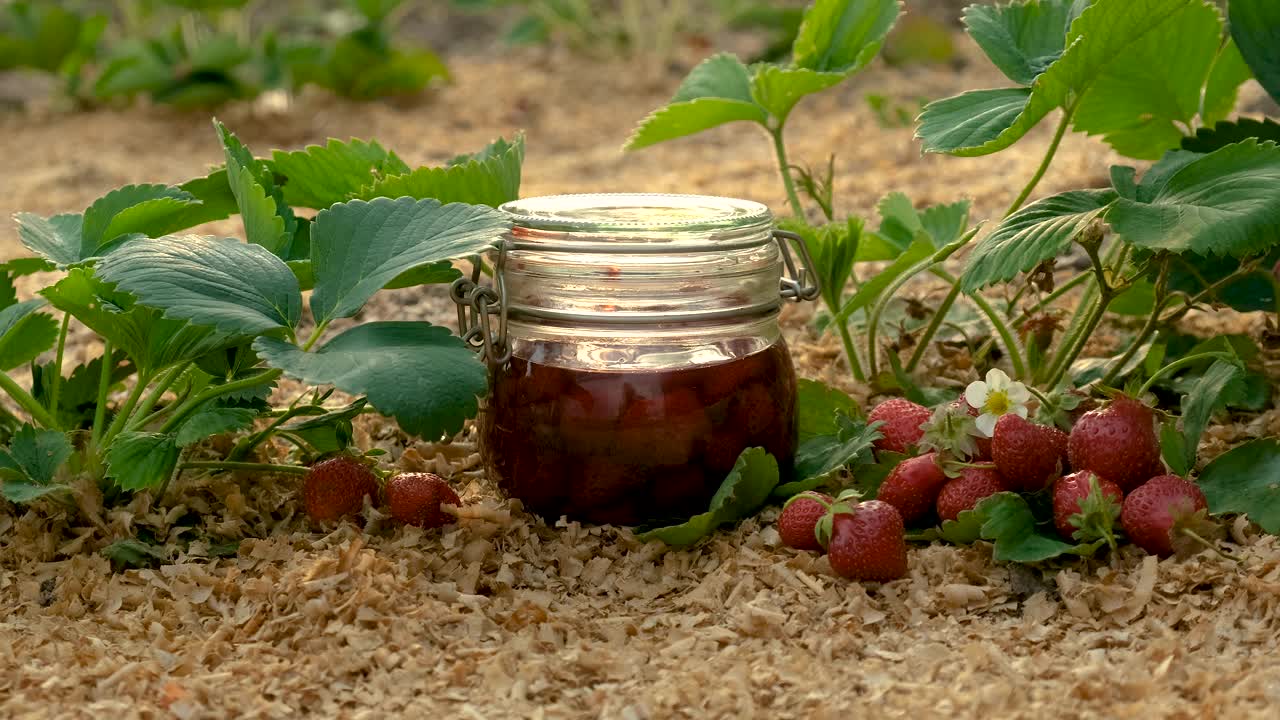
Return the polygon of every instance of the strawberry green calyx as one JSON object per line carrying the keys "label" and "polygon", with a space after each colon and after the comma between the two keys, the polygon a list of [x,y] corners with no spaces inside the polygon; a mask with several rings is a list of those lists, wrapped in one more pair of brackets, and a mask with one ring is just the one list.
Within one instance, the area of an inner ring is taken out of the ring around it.
{"label": "strawberry green calyx", "polygon": [[1114,551],[1117,547],[1116,528],[1121,512],[1121,505],[1112,494],[1104,492],[1096,475],[1089,473],[1089,494],[1078,502],[1079,511],[1068,518],[1069,524],[1077,529],[1072,534],[1073,539],[1086,543],[1101,539]]}
{"label": "strawberry green calyx", "polygon": [[854,511],[854,506],[849,503],[842,500],[838,500],[830,505],[827,514],[823,517],[819,519],[815,527],[815,535],[820,545],[824,548],[828,546],[831,538],[834,520],[834,516],[838,514],[852,514]]}
{"label": "strawberry green calyx", "polygon": [[969,414],[967,408],[955,403],[951,403],[937,408],[926,423],[922,427],[924,434],[919,444],[922,450],[944,452],[954,457],[969,459],[978,454],[978,439],[981,435],[977,428],[975,417]]}

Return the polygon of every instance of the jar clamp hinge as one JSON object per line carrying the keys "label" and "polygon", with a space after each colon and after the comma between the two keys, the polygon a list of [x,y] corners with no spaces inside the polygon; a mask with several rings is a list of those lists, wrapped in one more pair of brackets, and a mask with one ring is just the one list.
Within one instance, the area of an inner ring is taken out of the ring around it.
{"label": "jar clamp hinge", "polygon": [[[506,259],[510,244],[510,240],[503,240],[496,247],[497,255],[493,270],[494,286],[480,284],[483,262],[480,256],[473,258],[473,269],[470,277],[464,276],[454,281],[450,288],[450,295],[457,308],[459,332],[463,340],[473,349],[479,352],[483,360],[492,368],[501,368],[512,358],[512,350],[508,341],[508,311],[504,272]],[[494,330],[494,318],[497,314],[497,328]]]}
{"label": "jar clamp hinge", "polygon": [[[774,229],[772,234],[779,246],[786,273],[781,280],[781,297],[796,302],[816,300],[821,291],[817,273],[813,269],[813,262],[804,239],[796,233]],[[797,268],[787,242],[787,239],[793,243],[803,263],[803,267]]]}

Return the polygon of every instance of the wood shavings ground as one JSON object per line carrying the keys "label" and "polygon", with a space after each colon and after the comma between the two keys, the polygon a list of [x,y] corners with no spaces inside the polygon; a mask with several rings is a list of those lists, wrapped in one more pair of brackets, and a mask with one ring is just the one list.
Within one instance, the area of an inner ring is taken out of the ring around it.
{"label": "wood shavings ground", "polygon": [[[1280,700],[1280,546],[1245,525],[1231,528],[1237,564],[1204,553],[1187,561],[1158,561],[1129,548],[1110,558],[1025,569],[994,564],[988,548],[922,547],[911,550],[909,577],[886,585],[849,583],[833,576],[825,558],[782,548],[773,526],[775,507],[688,550],[638,544],[629,530],[540,521],[503,499],[479,472],[469,436],[443,446],[410,441],[378,418],[361,418],[356,433],[400,467],[449,475],[463,497],[459,525],[432,532],[393,526],[374,508],[365,509],[363,529],[347,524],[316,533],[299,518],[296,477],[188,477],[163,502],[103,510],[99,525],[0,505],[0,717],[352,718],[381,717],[685,718],[1000,717],[1129,718],[1273,717]],[[666,100],[680,73],[661,83],[631,82],[623,69],[539,54],[528,57],[455,59],[458,84],[425,106],[354,105],[308,96],[287,115],[266,117],[231,107],[222,116],[257,152],[349,135],[377,138],[413,163],[438,162],[521,128],[529,132],[524,194],[611,190],[701,192],[758,199],[784,209],[770,150],[757,130],[740,125],[631,155],[618,152],[633,123]],[[967,48],[967,70],[877,69],[805,103],[788,130],[795,162],[815,165],[836,151],[836,197],[842,212],[870,213],[884,193],[902,189],[918,203],[951,201],[959,190],[973,199],[976,219],[997,213],[1036,165],[1048,134],[1042,127],[1022,145],[991,160],[921,157],[909,129],[880,129],[861,98],[868,91],[935,97],[998,82]],[[0,174],[0,214],[66,212],[125,182],[181,181],[221,158],[205,117],[141,109],[66,115],[0,115],[0,155],[21,172]],[[838,344],[805,331],[809,310],[791,309],[784,320],[800,372],[869,399],[840,366]],[[106,538],[141,528],[165,538],[196,538],[159,568],[116,573],[96,550]],[[1072,135],[1038,193],[1104,184],[1111,157],[1100,144]],[[402,290],[371,304],[360,319],[452,319],[441,293]],[[1217,426],[1206,435],[1205,450],[1214,455],[1249,434],[1277,434],[1280,414],[1273,410],[1246,427]],[[960,360],[934,361],[941,376],[963,381],[972,370]],[[74,336],[68,361],[83,362],[95,347]],[[19,253],[14,229],[0,230],[5,258]],[[218,557],[210,548],[241,539],[233,557]],[[237,232],[235,221],[211,227],[212,232]]]}

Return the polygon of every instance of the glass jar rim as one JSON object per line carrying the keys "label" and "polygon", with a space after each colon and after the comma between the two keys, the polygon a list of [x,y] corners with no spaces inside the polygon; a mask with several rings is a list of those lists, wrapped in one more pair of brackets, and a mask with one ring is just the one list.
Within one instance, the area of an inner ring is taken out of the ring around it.
{"label": "glass jar rim", "polygon": [[531,230],[595,233],[600,232],[643,232],[684,233],[731,232],[772,227],[773,216],[768,207],[758,202],[717,196],[663,193],[583,193],[532,197],[505,203],[498,208],[507,214],[516,227]]}

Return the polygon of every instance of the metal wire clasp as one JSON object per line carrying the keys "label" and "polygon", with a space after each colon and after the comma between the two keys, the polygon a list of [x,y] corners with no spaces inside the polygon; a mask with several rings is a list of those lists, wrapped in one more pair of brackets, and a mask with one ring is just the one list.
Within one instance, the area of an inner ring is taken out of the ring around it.
{"label": "metal wire clasp", "polygon": [[[469,346],[480,353],[482,359],[492,368],[501,368],[512,358],[512,350],[508,338],[508,309],[504,270],[510,241],[504,239],[497,246],[497,256],[493,270],[494,286],[480,284],[483,262],[480,256],[473,258],[473,270],[471,276],[458,278],[450,286],[450,296],[457,307],[459,331],[461,337]],[[498,317],[496,331],[493,326],[495,310]]]}
{"label": "metal wire clasp", "polygon": [[[818,275],[813,271],[813,262],[804,239],[796,233],[774,229],[772,235],[779,245],[787,276],[781,277],[780,297],[796,302],[811,301],[817,298],[821,291]],[[787,239],[794,243],[804,266],[798,269],[788,246]]]}

